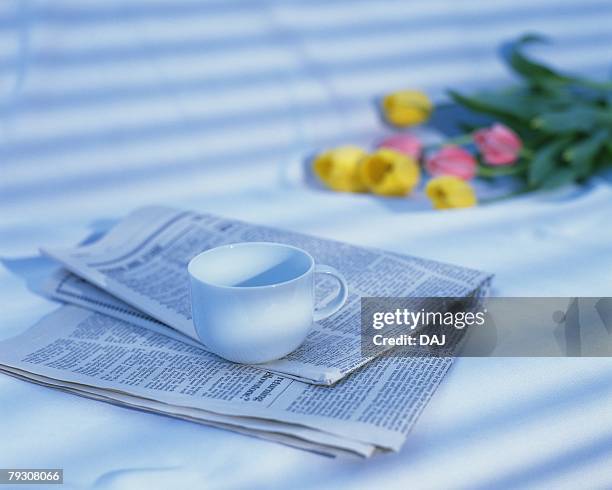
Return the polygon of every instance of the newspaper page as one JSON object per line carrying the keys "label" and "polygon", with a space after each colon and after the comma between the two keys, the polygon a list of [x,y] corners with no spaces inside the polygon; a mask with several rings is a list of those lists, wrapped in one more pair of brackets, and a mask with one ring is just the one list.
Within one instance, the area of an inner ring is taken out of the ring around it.
{"label": "newspaper page", "polygon": [[[337,313],[315,325],[306,340],[297,350],[280,360],[260,365],[265,369],[317,384],[332,384],[372,359],[362,356],[360,345],[360,297],[365,296],[444,296],[455,297],[472,295],[487,286],[491,276],[483,272],[378,250],[354,246],[339,242],[210,215],[159,207],[146,207],[135,211],[116,226],[103,238],[92,244],[70,249],[43,249],[43,252],[61,262],[67,269],[160,322],[199,342],[192,322],[187,264],[192,257],[205,250],[223,244],[248,241],[269,241],[290,244],[308,251],[318,263],[332,265],[344,275],[349,285],[349,297],[346,305]],[[323,303],[335,294],[336,283],[331,279],[317,278],[316,295]]]}
{"label": "newspaper page", "polygon": [[202,344],[194,339],[172,328],[144,313],[67,270],[59,268],[45,279],[30,284],[31,289],[38,294],[67,303],[76,305],[120,319],[195,346],[202,348]]}
{"label": "newspaper page", "polygon": [[450,358],[405,358],[382,356],[332,387],[313,385],[224,360],[204,350],[114,318],[74,306],[63,306],[43,319],[23,334],[0,343],[0,365],[7,369],[86,387],[94,387],[107,393],[118,393],[177,407],[189,408],[226,416],[245,417],[297,425],[334,436],[340,440],[370,445],[382,450],[399,450],[411,428],[452,362]]}
{"label": "newspaper page", "polygon": [[345,439],[330,434],[293,424],[288,424],[274,421],[244,417],[225,416],[187,407],[174,406],[112,390],[105,390],[94,387],[52,379],[7,366],[0,365],[0,371],[21,380],[33,382],[42,386],[58,389],[65,392],[120,406],[168,416],[232,431],[251,436],[330,456],[356,456],[369,457],[376,453],[375,446]]}

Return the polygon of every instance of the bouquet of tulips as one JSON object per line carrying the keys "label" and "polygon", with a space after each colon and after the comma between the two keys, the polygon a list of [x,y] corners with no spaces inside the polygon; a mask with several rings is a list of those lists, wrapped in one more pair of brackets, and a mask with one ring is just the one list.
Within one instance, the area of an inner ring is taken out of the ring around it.
{"label": "bouquet of tulips", "polygon": [[[436,209],[442,209],[474,206],[478,200],[470,181],[475,178],[491,179],[512,175],[521,179],[521,192],[555,188],[571,182],[582,182],[605,166],[612,164],[612,83],[595,81],[560,73],[525,56],[523,49],[526,44],[544,41],[540,36],[528,35],[502,46],[502,55],[510,68],[523,79],[520,85],[496,91],[467,96],[454,91],[448,92],[453,102],[490,121],[486,127],[468,127],[470,131],[431,147],[425,147],[416,136],[408,132],[396,134],[382,141],[374,151],[368,152],[356,146],[345,146],[320,153],[313,161],[313,170],[323,183],[333,190],[349,192],[370,192],[386,196],[406,196],[419,185],[423,169],[430,177],[424,189]],[[389,94],[383,98],[380,109],[386,121],[395,127],[405,128],[426,122],[434,108],[428,97],[420,91],[405,90]]]}

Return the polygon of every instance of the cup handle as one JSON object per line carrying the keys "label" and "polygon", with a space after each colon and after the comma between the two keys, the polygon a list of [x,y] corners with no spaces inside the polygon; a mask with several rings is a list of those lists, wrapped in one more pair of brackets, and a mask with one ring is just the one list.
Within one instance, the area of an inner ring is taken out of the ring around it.
{"label": "cup handle", "polygon": [[346,302],[348,295],[348,287],[346,281],[341,273],[332,267],[325,265],[321,265],[315,264],[315,273],[326,274],[335,278],[338,282],[340,286],[340,289],[336,297],[323,307],[315,310],[313,316],[315,322],[325,319],[338,311]]}

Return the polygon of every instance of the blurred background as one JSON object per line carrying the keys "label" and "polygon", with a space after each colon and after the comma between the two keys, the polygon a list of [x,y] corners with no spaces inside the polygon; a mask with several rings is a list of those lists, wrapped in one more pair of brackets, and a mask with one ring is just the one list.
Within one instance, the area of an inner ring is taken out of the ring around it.
{"label": "blurred background", "polygon": [[[278,201],[270,195],[297,186],[300,199],[313,199],[313,209],[320,195],[303,194],[299,179],[289,171],[295,161],[316,150],[348,142],[366,145],[390,131],[381,122],[373,103],[385,93],[407,87],[421,89],[439,102],[449,87],[465,92],[513,82],[497,54],[500,43],[532,31],[550,36],[551,44],[534,46],[531,52],[561,68],[608,78],[612,59],[612,6],[609,1],[445,1],[278,1],[209,0],[80,2],[76,1],[4,1],[0,6],[0,115],[2,123],[0,213],[6,237],[2,249],[18,252],[25,244],[19,237],[38,242],[52,240],[59,227],[90,221],[95,216],[120,216],[141,203],[157,202],[196,206],[231,215],[239,213],[245,199]],[[292,223],[300,219],[291,213]]]}
{"label": "blurred background", "polygon": [[[363,195],[332,193],[312,186],[304,172],[303,159],[321,149],[351,142],[367,146],[390,133],[375,108],[383,94],[405,88],[424,90],[436,103],[444,100],[448,87],[466,92],[512,84],[513,80],[497,54],[501,43],[530,31],[549,36],[551,44],[529,47],[532,55],[566,71],[609,80],[612,63],[612,3],[608,0],[448,0],[408,1],[289,0],[13,1],[0,2],[0,256],[11,259],[35,255],[39,246],[70,245],[141,205],[154,203],[189,208],[455,263],[496,273],[495,293],[509,295],[610,295],[612,193],[608,181],[597,178],[551,197],[531,196],[489,206],[445,213],[433,212],[418,193],[413,199],[386,199]],[[339,462],[221,431],[81,400],[3,377],[0,381],[0,425],[9,443],[0,448],[0,459],[24,467],[67,467],[68,485],[120,488],[172,483],[259,488],[364,486],[506,488],[516,486],[612,487],[612,365],[607,360],[569,359],[460,359],[400,454],[365,462]],[[6,268],[0,270],[1,338],[23,330],[57,305],[28,293],[21,281]]]}

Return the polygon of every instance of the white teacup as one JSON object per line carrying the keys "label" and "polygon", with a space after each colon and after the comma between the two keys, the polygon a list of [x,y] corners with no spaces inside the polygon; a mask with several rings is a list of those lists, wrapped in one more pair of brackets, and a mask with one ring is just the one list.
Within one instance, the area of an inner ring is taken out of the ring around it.
{"label": "white teacup", "polygon": [[[263,363],[281,358],[293,351],[303,342],[312,327],[313,322],[326,318],[338,311],[346,302],[348,289],[345,279],[338,271],[329,266],[316,264],[312,256],[299,248],[278,243],[264,242],[246,242],[217,247],[201,253],[189,261],[188,270],[190,275],[192,314],[197,334],[209,350],[228,360],[241,363]],[[339,283],[340,289],[336,297],[325,306],[315,310],[314,277],[316,272],[333,276]]]}

